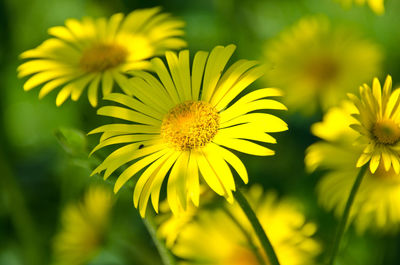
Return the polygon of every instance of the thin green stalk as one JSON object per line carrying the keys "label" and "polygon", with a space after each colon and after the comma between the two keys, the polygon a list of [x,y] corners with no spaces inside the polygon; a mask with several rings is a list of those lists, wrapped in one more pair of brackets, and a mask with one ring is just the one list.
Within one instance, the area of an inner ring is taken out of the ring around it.
{"label": "thin green stalk", "polygon": [[358,190],[361,184],[364,175],[368,167],[368,164],[365,164],[360,170],[358,174],[351,190],[347,201],[345,207],[343,214],[343,215],[338,226],[336,237],[333,246],[331,255],[328,263],[329,265],[333,265],[337,254],[338,252],[341,240],[345,231],[349,215],[350,215],[351,208]]}
{"label": "thin green stalk", "polygon": [[164,265],[176,265],[176,261],[174,257],[170,251],[166,246],[164,242],[157,237],[156,228],[156,226],[152,217],[151,216],[147,216],[147,217],[143,219],[143,221],[159,253]]}
{"label": "thin green stalk", "polygon": [[228,215],[238,228],[239,228],[246,238],[250,247],[256,256],[257,259],[261,265],[265,265],[266,264],[264,259],[259,251],[259,248],[254,244],[253,240],[246,229],[240,223],[237,219],[226,207],[222,207],[222,208],[227,215]]}
{"label": "thin green stalk", "polygon": [[238,189],[234,194],[234,196],[239,205],[240,206],[247,217],[253,228],[260,242],[266,253],[271,265],[280,265],[280,264],[277,257],[272,245],[260,223],[256,215],[252,209],[248,202],[240,190]]}

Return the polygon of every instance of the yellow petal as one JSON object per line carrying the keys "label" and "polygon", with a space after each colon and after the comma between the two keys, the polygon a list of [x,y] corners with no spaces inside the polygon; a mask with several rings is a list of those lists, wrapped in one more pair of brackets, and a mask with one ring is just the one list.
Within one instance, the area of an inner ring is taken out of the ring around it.
{"label": "yellow petal", "polygon": [[203,77],[205,66],[209,52],[200,51],[195,54],[195,56],[193,61],[192,72],[192,100],[196,101],[199,99],[200,93],[200,89]]}

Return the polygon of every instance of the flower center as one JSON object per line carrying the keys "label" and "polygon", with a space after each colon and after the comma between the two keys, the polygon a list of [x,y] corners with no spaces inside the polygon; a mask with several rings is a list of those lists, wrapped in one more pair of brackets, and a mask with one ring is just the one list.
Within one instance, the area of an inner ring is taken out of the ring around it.
{"label": "flower center", "polygon": [[211,141],[217,133],[219,126],[219,115],[216,109],[208,103],[203,101],[186,101],[172,108],[164,118],[161,127],[161,134],[164,140],[170,144],[176,149],[182,151],[186,151],[203,147]]}
{"label": "flower center", "polygon": [[397,143],[400,138],[400,129],[398,125],[399,124],[397,124],[391,120],[380,120],[382,121],[377,121],[372,130],[373,134],[376,138],[377,142],[383,144],[387,144],[391,145]]}
{"label": "flower center", "polygon": [[96,44],[83,52],[80,62],[80,66],[87,72],[102,72],[108,69],[113,68],[125,62],[128,54],[127,50],[123,47],[117,44]]}
{"label": "flower center", "polygon": [[325,84],[330,82],[336,78],[339,72],[339,68],[338,64],[334,59],[327,56],[319,58],[317,58],[311,61],[307,67],[305,68],[307,72],[311,77],[318,84]]}

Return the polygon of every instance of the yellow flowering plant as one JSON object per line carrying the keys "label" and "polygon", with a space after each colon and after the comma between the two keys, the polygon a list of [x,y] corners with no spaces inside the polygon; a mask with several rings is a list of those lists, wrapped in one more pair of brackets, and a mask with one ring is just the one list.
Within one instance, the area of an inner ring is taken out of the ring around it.
{"label": "yellow flowering plant", "polygon": [[361,37],[357,31],[335,25],[326,17],[321,15],[302,18],[292,26],[281,33],[276,37],[266,43],[263,50],[266,69],[265,81],[268,85],[277,86],[286,92],[284,100],[291,111],[299,111],[304,114],[312,114],[319,108],[326,110],[346,98],[346,93],[354,91],[358,85],[379,72],[381,68],[382,54],[380,47],[371,41]]}
{"label": "yellow flowering plant", "polygon": [[123,106],[104,106],[98,110],[98,114],[118,118],[129,122],[104,125],[89,133],[102,133],[99,144],[92,152],[109,145],[126,144],[113,152],[94,170],[93,174],[105,171],[104,178],[108,178],[113,172],[126,163],[134,162],[120,174],[113,189],[116,193],[126,182],[143,169],[136,185],[133,198],[135,206],[139,209],[143,217],[150,197],[154,208],[157,212],[160,190],[163,181],[168,174],[167,195],[168,203],[174,213],[185,210],[189,199],[195,205],[199,205],[199,177],[218,194],[233,202],[233,192],[236,188],[230,166],[238,173],[243,182],[247,183],[248,177],[246,169],[240,159],[227,148],[254,155],[267,156],[275,154],[272,150],[252,141],[275,143],[275,139],[268,133],[288,130],[285,122],[273,115],[259,112],[266,109],[286,110],[285,106],[271,97],[281,96],[281,92],[274,88],[259,89],[246,94],[230,104],[238,95],[263,74],[262,68],[255,61],[239,60],[221,74],[235,48],[234,44],[225,47],[217,46],[210,53],[201,51],[196,53],[190,74],[189,51],[182,51],[178,54],[167,52],[166,56],[170,75],[163,61],[158,58],[151,60],[152,66],[158,78],[145,72],[139,71],[131,72],[136,76],[127,84],[134,92],[136,99],[125,94],[112,93],[104,98]]}
{"label": "yellow flowering plant", "polygon": [[111,216],[111,211],[113,203],[112,192],[109,188],[99,185],[91,185],[84,195],[82,202],[70,204],[63,210],[61,218],[61,229],[55,237],[53,244],[53,265],[78,265],[85,264],[96,255],[104,243]]}
{"label": "yellow flowering plant", "polygon": [[58,87],[62,87],[57,96],[56,101],[58,107],[70,97],[75,101],[79,99],[83,92],[87,87],[89,103],[95,108],[98,103],[98,91],[101,86],[103,96],[111,94],[115,82],[130,96],[133,92],[124,85],[128,82],[127,71],[138,69],[149,69],[150,65],[148,58],[163,54],[166,50],[177,49],[186,46],[186,42],[179,37],[183,35],[183,21],[175,19],[169,15],[161,12],[159,7],[136,10],[125,16],[121,13],[115,14],[108,20],[104,18],[94,19],[86,17],[81,20],[67,19],[64,26],[51,27],[48,31],[53,37],[47,40],[37,47],[21,54],[21,58],[29,60],[18,67],[18,77],[30,76],[23,86],[26,91],[42,85],[39,95],[42,98]]}

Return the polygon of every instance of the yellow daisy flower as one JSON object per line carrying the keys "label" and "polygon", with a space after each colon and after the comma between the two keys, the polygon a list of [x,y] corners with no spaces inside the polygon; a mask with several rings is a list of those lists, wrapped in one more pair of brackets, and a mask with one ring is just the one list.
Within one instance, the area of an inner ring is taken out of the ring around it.
{"label": "yellow daisy flower", "polygon": [[[219,208],[212,210],[200,210],[196,218],[184,228],[178,237],[177,242],[172,249],[173,253],[186,261],[180,264],[199,264],[238,265],[254,265],[269,264],[256,238],[250,224],[238,204],[228,205],[228,211],[235,217],[235,221],[223,210]],[[263,227],[267,232],[282,265],[308,265],[315,264],[314,259],[320,252],[320,244],[312,237],[316,231],[316,225],[307,221],[302,213],[298,211],[295,203],[289,200],[278,201],[276,194],[271,192],[264,194],[261,187],[253,186],[248,194],[255,211]],[[254,245],[250,244],[248,234],[253,239]],[[254,249],[258,250],[259,256],[254,253]]]}
{"label": "yellow daisy flower", "polygon": [[[173,214],[185,209],[188,198],[198,207],[199,201],[199,172],[207,184],[218,194],[225,197],[232,203],[235,184],[229,164],[233,167],[246,184],[248,180],[246,169],[240,159],[227,148],[254,155],[263,156],[274,155],[272,150],[254,142],[274,143],[277,141],[267,133],[287,130],[287,124],[280,119],[270,114],[259,112],[268,109],[286,110],[284,105],[270,98],[282,95],[278,89],[266,88],[249,92],[246,88],[264,74],[263,68],[254,61],[240,60],[233,64],[224,72],[224,68],[235,49],[234,45],[215,47],[210,53],[202,51],[196,53],[190,69],[189,50],[181,51],[178,55],[172,52],[166,52],[167,68],[161,59],[157,58],[150,60],[157,77],[142,71],[133,71],[134,76],[126,86],[133,90],[137,99],[123,94],[109,94],[104,98],[124,106],[106,106],[99,109],[97,114],[122,119],[130,122],[105,125],[95,129],[90,133],[103,133],[99,144],[93,151],[108,145],[124,143],[128,144],[113,152],[94,170],[93,174],[105,171],[104,178],[108,177],[118,168],[126,163],[133,162],[128,168],[121,173],[115,184],[114,191],[117,192],[124,184],[141,170],[145,169],[139,178],[134,191],[134,205],[140,209],[140,214],[144,216],[150,195],[154,208],[158,211],[159,192],[164,180],[168,174],[167,198]],[[243,91],[248,92],[238,98]]]}
{"label": "yellow daisy flower", "polygon": [[369,6],[375,13],[380,15],[384,13],[384,0],[336,0],[338,1],[342,3],[342,4],[346,6],[350,6],[353,3],[355,3],[359,5],[363,5],[367,2]]}
{"label": "yellow daisy flower", "polygon": [[364,148],[362,153],[357,162],[357,167],[360,167],[369,162],[369,166],[372,173],[375,173],[381,163],[383,163],[385,170],[389,171],[392,165],[396,174],[400,173],[400,110],[399,106],[400,100],[400,88],[392,92],[392,77],[388,76],[382,89],[379,81],[376,77],[373,81],[372,89],[366,84],[360,87],[360,99],[351,93],[349,96],[357,108],[357,112],[354,115],[357,121],[350,126],[355,130],[359,132],[360,136],[359,142]]}
{"label": "yellow daisy flower", "polygon": [[345,96],[345,92],[353,91],[360,84],[380,71],[382,56],[380,49],[373,43],[362,38],[355,32],[342,28],[332,26],[327,18],[321,16],[303,18],[291,28],[281,33],[279,37],[267,43],[264,50],[264,58],[267,66],[265,79],[267,83],[286,90],[285,99],[290,110],[299,110],[306,114],[313,113],[319,105],[324,110],[339,103]]}
{"label": "yellow daisy flower", "polygon": [[108,225],[112,206],[112,192],[105,187],[97,185],[98,186],[91,186],[85,194],[82,203],[72,204],[66,207],[62,213],[62,226],[61,231],[55,236],[53,247],[53,252],[54,260],[52,264],[59,265],[75,265],[86,264],[99,250],[103,243]]}
{"label": "yellow daisy flower", "polygon": [[[353,144],[360,135],[355,131],[349,127],[356,120],[350,115],[358,109],[350,102],[346,102],[340,107],[336,107],[329,110],[324,117],[323,121],[315,124],[312,127],[313,133],[324,140],[311,145],[307,150],[305,159],[306,165],[309,171],[313,171],[318,168],[330,171],[322,177],[317,186],[317,191],[320,204],[329,210],[334,209],[337,217],[341,217],[349,194],[359,170],[355,165],[363,149],[358,145]],[[400,224],[400,174],[397,174],[392,168],[387,172],[382,163],[375,172],[367,171],[362,181],[351,210],[350,216],[350,220],[354,221],[355,226],[358,232],[361,233],[368,229],[383,231],[390,231],[397,230]]]}
{"label": "yellow daisy flower", "polygon": [[127,94],[132,95],[132,90],[124,89],[127,82],[126,74],[128,70],[137,69],[147,69],[150,65],[147,60],[152,57],[163,54],[166,50],[179,49],[187,44],[179,38],[183,33],[183,22],[172,18],[169,14],[160,13],[160,7],[133,11],[124,18],[123,14],[114,14],[108,21],[104,18],[94,19],[87,17],[79,21],[75,19],[67,19],[64,26],[51,27],[48,32],[53,38],[48,39],[35,49],[29,50],[21,54],[21,58],[29,60],[18,67],[18,77],[32,76],[24,83],[24,90],[30,90],[43,84],[39,94],[40,99],[56,88],[63,86],[56,98],[56,103],[59,107],[69,96],[73,100],[78,100],[84,89],[88,86],[88,98],[92,106],[97,106],[98,90],[101,86],[103,95],[107,95],[112,91],[115,81]]}

